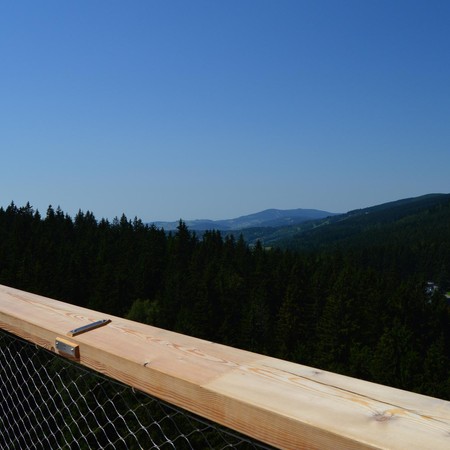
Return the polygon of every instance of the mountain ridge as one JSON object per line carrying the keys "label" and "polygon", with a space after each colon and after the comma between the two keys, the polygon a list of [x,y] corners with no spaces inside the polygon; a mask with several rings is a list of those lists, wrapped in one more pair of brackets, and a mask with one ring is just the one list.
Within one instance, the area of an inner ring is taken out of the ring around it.
{"label": "mountain ridge", "polygon": [[307,248],[320,246],[326,242],[336,242],[359,233],[363,233],[372,228],[383,227],[396,222],[404,220],[408,217],[420,216],[425,210],[450,203],[450,194],[433,193],[415,197],[411,197],[392,201],[364,208],[351,210],[346,213],[338,214],[315,220],[311,220],[287,226],[259,227],[252,227],[230,233],[238,237],[241,233],[248,244],[255,244],[258,240],[266,247],[279,246],[286,248]]}
{"label": "mountain ridge", "polygon": [[[377,229],[382,230],[407,222],[425,220],[427,211],[450,204],[450,193],[430,193],[419,196],[400,199],[362,208],[351,210],[345,213],[334,213],[312,209],[299,209],[282,210],[273,208],[227,220],[202,220],[184,221],[191,231],[202,232],[213,229],[218,230],[227,235],[233,235],[237,238],[241,235],[248,244],[253,245],[259,240],[265,247],[276,247],[296,249],[309,249],[342,243],[349,240],[366,238]],[[154,225],[167,231],[174,231],[179,224],[179,222],[153,222]]]}
{"label": "mountain ridge", "polygon": [[294,228],[282,230],[278,229],[278,236],[273,235],[269,238],[266,234],[266,243],[269,239],[272,244],[279,244],[297,248],[316,248],[326,245],[342,243],[367,238],[375,233],[381,233],[386,232],[419,222],[425,226],[430,217],[434,215],[437,210],[447,211],[450,207],[450,194],[428,194],[420,196],[402,199],[373,206],[350,211],[344,214],[299,225],[296,232]]}
{"label": "mountain ridge", "polygon": [[[293,225],[312,220],[317,220],[340,214],[316,209],[305,209],[301,208],[284,210],[280,209],[271,208],[259,212],[241,216],[230,219],[214,220],[206,219],[184,220],[183,221],[191,231],[204,231],[213,229],[221,231],[237,231],[249,228],[258,227],[276,227]],[[148,223],[154,225],[158,228],[163,228],[167,231],[172,231],[176,229],[180,221],[155,221]]]}

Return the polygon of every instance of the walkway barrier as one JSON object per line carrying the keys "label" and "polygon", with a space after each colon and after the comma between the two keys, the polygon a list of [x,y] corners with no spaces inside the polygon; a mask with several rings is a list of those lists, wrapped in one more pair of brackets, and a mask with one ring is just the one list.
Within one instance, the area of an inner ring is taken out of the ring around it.
{"label": "walkway barrier", "polygon": [[149,448],[200,449],[251,448],[320,449],[450,449],[450,402],[363,381],[197,339],[90,310],[0,285],[0,433],[0,443],[9,449],[40,448],[90,449],[94,448],[127,449]]}
{"label": "walkway barrier", "polygon": [[259,449],[268,447],[216,424],[207,421],[109,378],[86,369],[72,361],[64,360],[58,356],[10,334],[0,330],[0,448],[21,450],[26,449],[105,449],[118,450],[159,448],[164,449]]}

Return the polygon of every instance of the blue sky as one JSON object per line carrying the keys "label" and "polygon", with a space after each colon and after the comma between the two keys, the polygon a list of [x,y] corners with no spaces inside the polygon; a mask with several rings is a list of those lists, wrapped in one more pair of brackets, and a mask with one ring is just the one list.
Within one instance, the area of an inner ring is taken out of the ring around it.
{"label": "blue sky", "polygon": [[108,0],[44,1],[1,2],[0,7],[0,143],[1,155],[0,206],[30,203],[44,214],[49,204],[73,215],[80,209],[110,219],[123,213],[146,221],[203,218],[226,219],[270,208],[314,208],[340,212],[407,197],[450,190],[450,1],[323,0],[123,1]]}

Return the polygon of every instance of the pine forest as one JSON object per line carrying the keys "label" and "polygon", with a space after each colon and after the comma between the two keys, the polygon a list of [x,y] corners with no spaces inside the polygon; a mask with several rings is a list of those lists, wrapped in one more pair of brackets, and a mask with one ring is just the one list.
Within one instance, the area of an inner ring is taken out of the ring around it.
{"label": "pine forest", "polygon": [[123,216],[112,221],[96,219],[93,213],[80,211],[72,218],[60,209],[49,207],[44,216],[28,204],[20,207],[12,203],[7,208],[0,208],[0,283],[78,305],[216,342],[375,382],[450,400],[450,310],[448,297],[450,273],[450,203],[447,199],[388,224],[372,224],[370,229],[353,234],[341,227],[340,239],[325,239],[323,245],[306,245],[301,236],[279,246],[266,247],[259,241],[249,246],[242,236],[224,235],[217,231],[191,232],[181,219],[176,231],[168,233],[163,230]]}

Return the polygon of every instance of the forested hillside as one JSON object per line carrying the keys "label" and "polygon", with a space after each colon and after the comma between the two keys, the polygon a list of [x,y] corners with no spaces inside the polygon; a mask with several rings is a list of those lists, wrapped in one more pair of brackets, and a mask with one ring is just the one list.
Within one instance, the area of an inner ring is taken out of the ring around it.
{"label": "forested hillside", "polygon": [[175,232],[167,234],[162,230],[147,226],[137,219],[97,220],[91,212],[79,212],[74,218],[50,207],[43,217],[29,205],[20,208],[13,204],[4,209],[0,207],[0,283],[102,311],[218,342],[373,381],[450,400],[450,309],[441,289],[432,294],[425,292],[426,281],[434,281],[443,289],[448,288],[450,263],[449,204],[423,211],[422,223],[417,215],[405,216],[386,233],[375,225],[366,239],[358,233],[353,241],[332,242],[329,246],[298,251],[274,249],[268,250],[259,245],[249,247],[242,238],[224,237],[217,231],[210,231],[201,236],[194,235],[182,221]]}
{"label": "forested hillside", "polygon": [[[450,194],[431,194],[423,196],[395,201],[367,208],[351,211],[342,215],[330,217],[325,220],[306,223],[301,230],[290,239],[284,242],[285,246],[299,250],[310,249],[322,249],[327,247],[339,245],[345,248],[366,246],[368,244],[382,243],[387,240],[390,245],[395,241],[410,246],[414,246],[418,243],[447,242],[450,236]],[[435,251],[434,247],[430,249],[431,253]]]}

